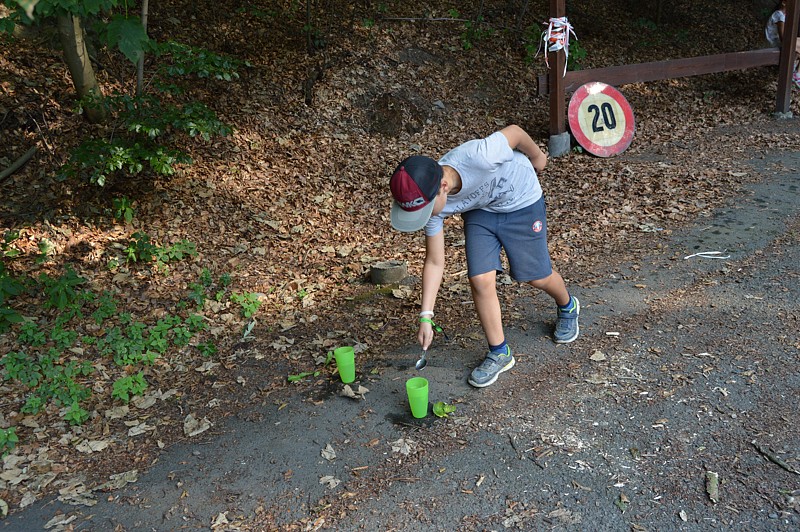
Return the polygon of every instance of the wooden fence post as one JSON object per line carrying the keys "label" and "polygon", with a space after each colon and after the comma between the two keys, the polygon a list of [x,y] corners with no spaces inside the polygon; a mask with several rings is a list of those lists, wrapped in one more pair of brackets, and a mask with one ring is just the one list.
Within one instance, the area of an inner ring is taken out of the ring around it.
{"label": "wooden fence post", "polygon": [[[566,129],[565,120],[566,112],[564,75],[566,60],[566,50],[559,50],[554,52],[546,51],[549,55],[550,70],[548,74],[550,99],[550,138],[548,144],[548,149],[550,157],[557,157],[568,153],[570,149],[570,136]],[[565,0],[550,0],[550,18],[566,17]]]}
{"label": "wooden fence post", "polygon": [[[792,87],[793,84],[790,78],[792,74],[792,68],[795,58],[795,38],[788,39],[784,38],[782,41],[779,65],[778,86],[776,106],[776,113],[781,114],[791,114],[790,107]],[[783,35],[796,36],[798,32],[800,9],[800,0],[790,0],[787,4]]]}

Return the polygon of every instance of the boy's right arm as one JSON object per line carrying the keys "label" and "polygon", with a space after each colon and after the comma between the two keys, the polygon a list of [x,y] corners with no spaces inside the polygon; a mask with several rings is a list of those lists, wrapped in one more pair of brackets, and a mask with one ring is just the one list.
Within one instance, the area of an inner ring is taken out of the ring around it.
{"label": "boy's right arm", "polygon": [[[424,263],[422,278],[422,311],[433,311],[436,299],[443,275],[445,262],[444,230],[433,236],[426,236],[426,255]],[[426,351],[432,342],[434,334],[431,323],[420,322],[418,336],[419,343]]]}
{"label": "boy's right arm", "polygon": [[511,148],[524,154],[528,157],[537,173],[541,173],[547,164],[547,156],[532,139],[529,134],[520,127],[516,125],[509,125],[500,131],[506,138]]}

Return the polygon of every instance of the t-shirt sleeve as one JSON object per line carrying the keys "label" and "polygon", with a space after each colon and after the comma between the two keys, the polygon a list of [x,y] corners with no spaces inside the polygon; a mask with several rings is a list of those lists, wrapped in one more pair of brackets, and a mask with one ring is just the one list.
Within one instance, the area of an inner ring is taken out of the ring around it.
{"label": "t-shirt sleeve", "polygon": [[478,165],[481,160],[483,161],[483,169],[490,171],[502,164],[509,162],[513,159],[514,153],[508,142],[508,140],[501,132],[497,131],[479,142],[474,164]]}
{"label": "t-shirt sleeve", "polygon": [[425,236],[434,236],[443,230],[444,220],[443,216],[437,215],[433,215],[428,221],[424,228]]}

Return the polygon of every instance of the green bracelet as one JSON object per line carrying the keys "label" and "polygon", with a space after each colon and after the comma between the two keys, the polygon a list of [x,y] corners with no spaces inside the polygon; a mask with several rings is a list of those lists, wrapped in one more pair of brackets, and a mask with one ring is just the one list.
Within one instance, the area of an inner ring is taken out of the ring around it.
{"label": "green bracelet", "polygon": [[421,317],[419,321],[422,323],[426,323],[431,324],[434,331],[438,332],[443,334],[445,341],[450,341],[447,335],[444,331],[442,327],[436,324],[432,319],[425,317]]}

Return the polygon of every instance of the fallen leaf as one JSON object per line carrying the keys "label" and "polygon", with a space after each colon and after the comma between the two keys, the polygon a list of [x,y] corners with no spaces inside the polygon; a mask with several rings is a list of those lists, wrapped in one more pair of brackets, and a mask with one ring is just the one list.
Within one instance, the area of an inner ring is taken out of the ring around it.
{"label": "fallen leaf", "polygon": [[136,396],[131,400],[131,404],[132,404],[137,408],[141,410],[147,409],[155,404],[157,400],[156,396],[151,395],[149,396]]}
{"label": "fallen leaf", "polygon": [[93,491],[104,491],[108,490],[119,489],[130,483],[135,483],[138,479],[138,470],[134,469],[125,472],[114,474],[109,476],[109,481],[93,489]]}
{"label": "fallen leaf", "polygon": [[94,452],[98,452],[103,450],[109,446],[111,442],[108,440],[97,440],[93,441],[85,440],[76,446],[76,450],[83,453],[90,454]]}
{"label": "fallen leaf", "polygon": [[630,501],[627,496],[623,493],[620,493],[619,497],[617,501],[615,501],[615,505],[620,509],[623,514],[627,509],[629,505]]}
{"label": "fallen leaf", "polygon": [[229,524],[227,517],[227,512],[221,512],[216,516],[211,525],[211,529],[216,529],[228,524]]}
{"label": "fallen leaf", "polygon": [[7,470],[0,473],[0,480],[2,480],[13,486],[17,485],[23,481],[30,478],[30,474],[23,473],[23,469],[13,468],[14,469]]}
{"label": "fallen leaf", "polygon": [[329,442],[321,452],[321,456],[327,460],[330,461],[334,460],[336,458],[336,454],[333,448]]}
{"label": "fallen leaf", "polygon": [[717,503],[719,499],[719,477],[717,473],[711,471],[707,471],[705,475],[706,492],[709,498],[713,503]]}
{"label": "fallen leaf", "polygon": [[401,438],[390,444],[392,448],[392,453],[399,453],[407,456],[413,452],[416,446],[416,442],[413,441],[413,440]]}
{"label": "fallen leaf", "polygon": [[410,299],[414,296],[415,292],[412,288],[408,287],[401,287],[392,290],[392,294],[394,298],[401,299]]}
{"label": "fallen leaf", "polygon": [[201,373],[207,373],[211,371],[216,367],[220,365],[221,364],[209,361],[206,361],[200,366],[194,369],[198,372]]}
{"label": "fallen leaf", "polygon": [[155,430],[155,427],[147,424],[148,423],[143,422],[131,427],[128,431],[128,436],[132,437],[143,434],[147,432]]}
{"label": "fallen leaf", "polygon": [[48,530],[55,527],[59,527],[59,529],[63,530],[67,529],[64,527],[69,524],[73,521],[79,517],[75,514],[62,514],[56,516],[51,519],[45,524],[43,528]]}
{"label": "fallen leaf", "polygon": [[449,416],[447,415],[456,411],[456,407],[440,401],[433,404],[433,412],[437,417],[441,417],[445,418]]}
{"label": "fallen leaf", "polygon": [[365,394],[370,391],[366,387],[359,385],[355,391],[350,385],[344,385],[344,386],[340,394],[342,396],[354,399],[365,399]]}
{"label": "fallen leaf", "polygon": [[340,480],[332,476],[328,475],[320,478],[319,484],[326,484],[328,489],[332,489],[337,487],[341,482]]}
{"label": "fallen leaf", "polygon": [[192,414],[188,414],[184,420],[184,434],[189,437],[192,437],[204,432],[210,428],[212,424],[206,417],[201,420],[197,420]]}
{"label": "fallen leaf", "polygon": [[590,357],[591,360],[596,361],[603,361],[607,360],[607,359],[606,355],[602,352],[598,350],[596,350]]}

